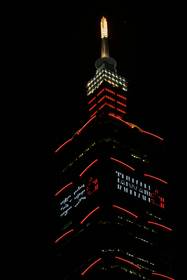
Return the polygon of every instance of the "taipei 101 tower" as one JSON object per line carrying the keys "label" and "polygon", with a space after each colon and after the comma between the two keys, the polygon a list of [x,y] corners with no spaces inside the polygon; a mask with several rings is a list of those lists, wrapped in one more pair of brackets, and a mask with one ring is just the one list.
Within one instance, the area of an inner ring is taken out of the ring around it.
{"label": "taipei 101 tower", "polygon": [[109,277],[117,279],[174,280],[173,257],[172,247],[174,228],[173,223],[169,214],[171,206],[170,195],[172,187],[165,173],[165,162],[164,155],[165,139],[161,136],[145,129],[129,121],[130,116],[127,117],[128,84],[126,78],[121,76],[117,72],[117,63],[109,54],[108,29],[106,17],[102,17],[100,22],[101,32],[101,57],[96,60],[95,65],[96,71],[94,76],[88,81],[86,89],[88,114],[87,121],[67,139],[54,150],[54,156],[56,172],[56,179],[54,191],[54,204],[56,220],[56,233],[54,237],[54,247],[59,271],[62,279],[105,279]]}

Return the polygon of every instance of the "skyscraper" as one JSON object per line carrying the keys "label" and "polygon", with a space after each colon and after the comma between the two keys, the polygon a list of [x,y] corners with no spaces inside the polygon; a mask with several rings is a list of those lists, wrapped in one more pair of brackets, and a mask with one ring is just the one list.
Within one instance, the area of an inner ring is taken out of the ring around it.
{"label": "skyscraper", "polygon": [[164,173],[164,138],[149,131],[127,120],[128,81],[117,73],[117,63],[109,54],[107,18],[101,17],[101,57],[95,62],[96,74],[87,84],[87,100],[89,116],[87,122],[68,139],[55,150],[54,155],[56,163],[56,190],[54,194],[54,203],[57,215],[56,226],[56,237],[54,243],[60,270],[64,279],[94,279],[97,275],[101,277],[114,276],[122,279],[173,279],[172,256],[172,244],[173,228],[169,213],[170,205],[170,185]]}

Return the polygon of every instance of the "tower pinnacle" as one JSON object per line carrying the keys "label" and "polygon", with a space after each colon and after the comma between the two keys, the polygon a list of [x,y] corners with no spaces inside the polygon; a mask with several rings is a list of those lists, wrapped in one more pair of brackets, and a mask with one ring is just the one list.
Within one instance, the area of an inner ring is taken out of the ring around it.
{"label": "tower pinnacle", "polygon": [[101,58],[108,57],[109,57],[109,53],[108,40],[108,27],[106,18],[103,16],[101,19],[100,25],[101,31]]}
{"label": "tower pinnacle", "polygon": [[103,16],[101,19],[100,23],[101,39],[101,56],[100,58],[96,60],[95,65],[96,69],[100,69],[104,67],[105,68],[111,71],[116,72],[116,66],[117,64],[114,58],[110,57],[109,53],[108,38],[108,28],[107,19]]}
{"label": "tower pinnacle", "polygon": [[108,27],[106,18],[103,16],[101,19],[100,25],[101,29],[101,38],[108,37]]}

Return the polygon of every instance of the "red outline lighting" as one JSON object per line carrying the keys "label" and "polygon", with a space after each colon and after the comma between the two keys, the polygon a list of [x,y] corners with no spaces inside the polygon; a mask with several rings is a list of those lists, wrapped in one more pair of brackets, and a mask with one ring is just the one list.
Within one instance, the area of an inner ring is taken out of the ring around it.
{"label": "red outline lighting", "polygon": [[107,96],[106,97],[106,98],[114,102],[116,101],[114,98]]}
{"label": "red outline lighting", "polygon": [[95,159],[94,161],[85,168],[79,176],[81,177],[88,169],[98,161],[98,159]]}
{"label": "red outline lighting", "polygon": [[57,196],[66,189],[70,186],[74,185],[73,184],[73,182],[71,182],[69,183],[63,187],[57,192],[56,191],[55,196]]}
{"label": "red outline lighting", "polygon": [[104,88],[97,93],[97,97],[98,96],[105,91],[106,91],[112,94],[121,98],[122,99],[126,100],[127,98],[124,96],[120,94],[118,94],[115,92],[105,87],[106,88]]}
{"label": "red outline lighting", "polygon": [[142,268],[138,265],[137,265],[130,261],[118,256],[115,256],[115,259],[117,259],[129,264],[135,268],[140,270]]}
{"label": "red outline lighting", "polygon": [[165,139],[157,135],[150,132],[146,131],[142,129],[138,126],[129,122],[127,122],[123,120],[118,117],[117,118],[114,114],[110,113],[109,112],[109,116],[111,116],[116,119],[121,121],[121,122],[125,124],[131,128],[135,128],[134,127],[138,128],[138,130],[142,133],[150,135],[158,139],[163,141]]}
{"label": "red outline lighting", "polygon": [[152,275],[158,276],[171,280],[175,280],[175,279],[165,275],[159,273],[153,272],[152,271]]}
{"label": "red outline lighting", "polygon": [[70,230],[66,232],[53,242],[55,243],[55,244],[59,242],[61,240],[66,236],[73,232],[75,230],[73,229]]}
{"label": "red outline lighting", "polygon": [[98,92],[97,95],[98,96],[102,93],[104,92],[105,88],[104,88]]}
{"label": "red outline lighting", "polygon": [[98,206],[91,211],[91,212],[86,215],[84,219],[81,220],[80,224],[82,224],[86,221],[84,220],[87,220],[87,218],[89,218],[92,214],[98,210],[99,210],[100,206]]}
{"label": "red outline lighting", "polygon": [[105,101],[105,105],[111,107],[109,108],[115,109],[115,106],[112,105],[106,102]]}
{"label": "red outline lighting", "polygon": [[117,94],[117,96],[125,100],[127,100],[127,98],[126,97],[119,94]]}
{"label": "red outline lighting", "polygon": [[60,150],[67,144],[72,141],[72,138],[69,139],[58,147],[54,152],[55,153],[56,153]]}
{"label": "red outline lighting", "polygon": [[101,258],[96,259],[94,262],[92,262],[82,273],[81,271],[81,276],[84,276],[86,272],[87,272],[95,265],[103,259]]}
{"label": "red outline lighting", "polygon": [[126,112],[125,111],[118,108],[115,108],[120,112],[126,114]]}
{"label": "red outline lighting", "polygon": [[117,101],[117,103],[125,107],[127,107],[127,105],[126,104],[119,101]]}
{"label": "red outline lighting", "polygon": [[81,129],[79,129],[76,133],[78,136],[86,126],[96,117],[94,116],[86,122]]}
{"label": "red outline lighting", "polygon": [[119,160],[112,157],[110,157],[110,159],[122,165],[123,166],[127,167],[128,168],[133,171],[136,170],[134,168],[127,164]]}
{"label": "red outline lighting", "polygon": [[165,139],[157,135],[152,133],[145,130],[142,130],[143,133],[146,134],[150,135],[162,141]]}
{"label": "red outline lighting", "polygon": [[112,207],[116,208],[123,211],[136,218],[138,218],[138,216],[124,208],[121,207],[113,204]]}
{"label": "red outline lighting", "polygon": [[152,221],[147,221],[148,224],[152,224],[162,228],[168,231],[172,231],[172,229],[166,226],[156,222]]}
{"label": "red outline lighting", "polygon": [[96,107],[97,104],[94,104],[90,109],[89,107],[89,111],[90,111],[95,107]]}
{"label": "red outline lighting", "polygon": [[99,103],[103,100],[104,100],[106,96],[104,96],[97,102]]}
{"label": "red outline lighting", "polygon": [[132,127],[128,122],[127,122],[116,116],[112,113],[109,113],[109,117],[110,116],[116,119],[121,121],[123,123],[129,127],[133,128]]}
{"label": "red outline lighting", "polygon": [[93,99],[94,101],[96,97],[93,97],[88,103],[89,105],[92,101],[93,103]]}
{"label": "red outline lighting", "polygon": [[145,173],[144,174],[145,177],[149,177],[156,180],[160,181],[161,183],[168,184],[168,182],[162,179],[152,175]]}

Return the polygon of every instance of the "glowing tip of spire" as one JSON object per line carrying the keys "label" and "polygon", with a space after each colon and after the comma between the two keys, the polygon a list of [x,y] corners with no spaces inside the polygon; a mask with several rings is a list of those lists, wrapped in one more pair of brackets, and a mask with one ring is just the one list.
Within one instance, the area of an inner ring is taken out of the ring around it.
{"label": "glowing tip of spire", "polygon": [[101,19],[100,25],[101,27],[101,38],[107,38],[108,36],[108,30],[107,21],[105,17],[103,16]]}

